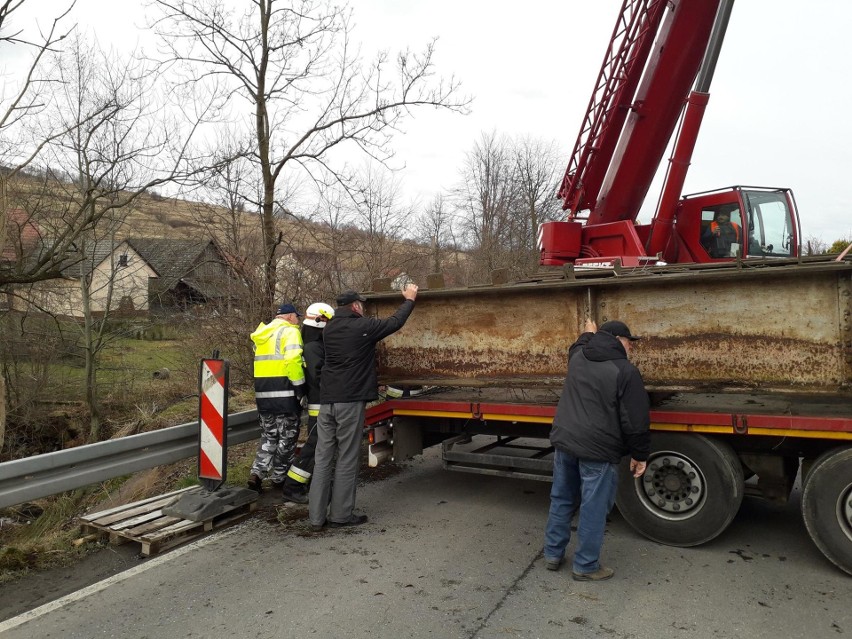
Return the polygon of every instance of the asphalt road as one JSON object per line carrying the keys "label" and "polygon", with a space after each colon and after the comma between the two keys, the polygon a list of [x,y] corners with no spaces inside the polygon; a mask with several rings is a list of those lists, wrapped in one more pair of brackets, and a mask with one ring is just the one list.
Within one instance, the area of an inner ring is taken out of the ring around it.
{"label": "asphalt road", "polygon": [[[368,525],[311,534],[301,508],[290,511],[295,521],[282,525],[262,516],[145,561],[133,561],[128,569],[47,604],[42,597],[33,609],[0,622],[2,639],[47,638],[304,637],[438,638],[631,637],[743,638],[834,637],[852,634],[852,578],[825,561],[807,537],[795,502],[782,509],[747,497],[735,522],[720,538],[700,548],[682,549],[660,546],[635,534],[614,512],[604,547],[604,562],[617,570],[612,581],[597,583],[573,582],[569,570],[545,571],[540,551],[550,484],[444,471],[435,450],[425,456],[407,464],[399,474],[358,488],[359,509],[371,516]],[[26,593],[23,582],[11,588]]]}

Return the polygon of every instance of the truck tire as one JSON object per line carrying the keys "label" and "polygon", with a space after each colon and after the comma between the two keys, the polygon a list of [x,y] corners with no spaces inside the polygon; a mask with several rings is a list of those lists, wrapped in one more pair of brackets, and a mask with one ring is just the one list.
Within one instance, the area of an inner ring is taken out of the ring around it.
{"label": "truck tire", "polygon": [[811,468],[805,480],[801,504],[803,517],[808,533],[815,544],[825,557],[845,572],[852,574],[852,448],[835,448],[821,455]]}
{"label": "truck tire", "polygon": [[738,457],[727,443],[696,434],[653,433],[650,455],[645,475],[635,479],[629,471],[629,459],[625,460],[621,470],[616,502],[622,516],[639,533],[654,541],[668,545],[685,547],[699,545],[711,540],[726,529],[738,511],[743,498],[743,469]]}

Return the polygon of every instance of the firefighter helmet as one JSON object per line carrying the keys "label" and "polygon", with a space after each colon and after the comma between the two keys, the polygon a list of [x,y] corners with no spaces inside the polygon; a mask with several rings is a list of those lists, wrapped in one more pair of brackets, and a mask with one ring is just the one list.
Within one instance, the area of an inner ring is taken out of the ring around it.
{"label": "firefighter helmet", "polygon": [[303,324],[323,329],[326,324],[334,315],[334,310],[330,305],[323,303],[314,303],[309,306],[305,312],[305,317]]}

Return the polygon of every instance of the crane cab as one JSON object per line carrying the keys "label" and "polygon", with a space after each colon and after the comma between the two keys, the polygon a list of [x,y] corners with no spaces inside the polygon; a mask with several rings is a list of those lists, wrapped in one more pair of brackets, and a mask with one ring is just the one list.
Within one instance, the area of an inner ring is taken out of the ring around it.
{"label": "crane cab", "polygon": [[798,217],[793,195],[790,189],[734,186],[728,188],[688,195],[681,198],[673,215],[659,211],[656,217],[672,220],[669,239],[660,255],[647,251],[654,224],[636,225],[627,219],[605,224],[583,224],[578,221],[567,222],[555,221],[542,224],[539,233],[542,266],[572,263],[579,267],[603,267],[619,259],[622,265],[632,267],[662,263],[715,263],[740,259],[797,257],[800,253],[800,235]]}
{"label": "crane cab", "polygon": [[675,220],[675,234],[677,239],[667,250],[663,260],[671,262],[706,262],[729,261],[739,256],[743,258],[792,257],[799,256],[799,230],[794,197],[789,189],[735,186],[730,188],[684,196],[679,202]]}

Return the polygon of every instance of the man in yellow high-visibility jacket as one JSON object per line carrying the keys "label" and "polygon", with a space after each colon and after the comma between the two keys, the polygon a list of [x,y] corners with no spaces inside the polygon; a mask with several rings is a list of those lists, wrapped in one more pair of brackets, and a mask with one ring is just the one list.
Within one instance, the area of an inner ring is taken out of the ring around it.
{"label": "man in yellow high-visibility jacket", "polygon": [[260,492],[263,477],[268,473],[273,485],[279,488],[283,486],[287,471],[293,459],[301,422],[301,400],[305,393],[305,377],[302,355],[303,344],[299,326],[300,313],[293,304],[282,304],[278,309],[275,319],[268,324],[261,323],[251,335],[254,346],[254,382],[256,401],[261,428],[260,441],[248,483],[248,487]]}

